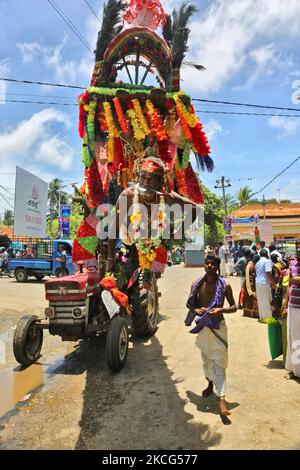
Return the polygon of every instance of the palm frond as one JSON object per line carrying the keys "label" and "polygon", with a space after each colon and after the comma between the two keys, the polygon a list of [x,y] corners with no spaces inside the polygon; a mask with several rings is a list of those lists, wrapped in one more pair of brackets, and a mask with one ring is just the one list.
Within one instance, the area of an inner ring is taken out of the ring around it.
{"label": "palm frond", "polygon": [[202,71],[207,70],[203,65],[197,64],[187,61],[183,61],[183,64],[189,66],[196,68],[198,71]]}
{"label": "palm frond", "polygon": [[167,15],[166,18],[166,22],[163,28],[163,36],[169,46],[171,47],[172,43],[173,36],[172,23],[172,19],[171,15]]}
{"label": "palm frond", "polygon": [[188,40],[190,33],[190,29],[188,28],[188,24],[192,16],[197,10],[196,6],[186,1],[180,6],[179,10],[175,9],[173,10],[172,15],[173,20],[172,29],[173,36],[172,40],[173,66],[179,68],[181,66],[188,48]]}
{"label": "palm frond", "polygon": [[101,61],[107,47],[116,34],[121,31],[122,27],[120,27],[121,13],[124,11],[125,7],[123,0],[109,0],[104,4],[103,11],[103,16],[101,29],[98,34],[97,43],[95,53],[95,61]]}

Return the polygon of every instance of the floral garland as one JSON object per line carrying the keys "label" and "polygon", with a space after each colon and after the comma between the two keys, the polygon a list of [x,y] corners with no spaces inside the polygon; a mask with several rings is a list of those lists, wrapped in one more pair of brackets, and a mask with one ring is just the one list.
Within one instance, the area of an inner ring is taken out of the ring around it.
{"label": "floral garland", "polygon": [[146,120],[144,115],[139,101],[137,100],[139,99],[132,99],[132,103],[136,114],[140,124],[143,129],[145,135],[148,136],[151,132],[149,128]]}
{"label": "floral garland", "polygon": [[127,114],[131,121],[131,125],[132,125],[134,137],[137,141],[141,141],[145,139],[146,137],[146,135],[140,123],[137,115],[134,109],[129,109],[127,112]]}
{"label": "floral garland", "polygon": [[158,110],[154,107],[153,102],[148,99],[146,102],[147,112],[150,118],[150,124],[153,135],[155,135],[158,141],[164,140],[168,140],[168,136],[165,130],[162,118],[161,117]]}
{"label": "floral garland", "polygon": [[182,116],[189,127],[193,128],[197,125],[198,121],[198,119],[196,115],[192,112],[188,111],[178,94],[173,96],[173,100],[174,99],[176,106],[177,113]]}
{"label": "floral garland", "polygon": [[123,133],[125,134],[129,132],[129,129],[127,125],[126,118],[123,112],[119,98],[115,97],[113,100],[114,105],[120,126]]}
{"label": "floral garland", "polygon": [[108,144],[107,148],[108,156],[108,161],[109,163],[113,163],[114,157],[114,138],[118,136],[118,132],[114,122],[114,120],[110,103],[106,101],[103,104],[106,122],[108,130]]}
{"label": "floral garland", "polygon": [[141,205],[139,201],[139,189],[137,185],[134,191],[133,204],[133,213],[130,218],[134,232],[134,237],[136,245],[138,251],[139,265],[142,269],[152,271],[157,273],[161,273],[164,271],[167,260],[167,254],[162,244],[162,238],[165,225],[166,214],[164,198],[165,197],[161,196],[156,220],[152,222],[152,227],[157,230],[157,236],[152,239],[141,239],[141,228],[143,228],[141,208]]}

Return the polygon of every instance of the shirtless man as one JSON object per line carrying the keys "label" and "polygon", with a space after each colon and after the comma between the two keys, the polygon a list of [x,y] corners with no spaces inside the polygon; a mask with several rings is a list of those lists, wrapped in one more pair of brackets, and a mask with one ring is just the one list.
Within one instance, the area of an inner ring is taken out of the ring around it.
{"label": "shirtless man", "polygon": [[[203,368],[205,376],[208,381],[208,386],[202,393],[203,398],[212,395],[214,384],[219,402],[221,416],[227,416],[231,413],[227,408],[225,400],[226,386],[226,371],[228,359],[228,352],[227,329],[223,315],[229,313],[233,313],[237,311],[236,303],[233,297],[232,289],[225,279],[221,277],[217,274],[220,264],[220,259],[212,255],[208,255],[205,260],[205,274],[199,278],[193,283],[187,303],[188,309],[196,315],[196,325],[190,333],[197,333],[196,346],[200,349],[203,362]],[[226,297],[230,307],[224,308],[224,303]],[[188,327],[191,323],[186,321]]]}
{"label": "shirtless man", "polygon": [[[119,237],[120,231],[124,225],[128,235],[127,240],[122,241],[127,245],[134,245],[134,240],[132,236],[130,240],[130,210],[133,203],[135,189],[139,190],[139,202],[147,212],[147,220],[146,224],[151,230],[151,222],[153,222],[151,209],[153,205],[159,207],[160,201],[160,197],[163,196],[165,205],[170,206],[176,205],[183,211],[190,210],[191,217],[185,224],[185,228],[192,224],[197,216],[197,205],[173,191],[168,191],[164,186],[164,177],[166,170],[164,163],[161,159],[154,157],[149,157],[143,160],[141,167],[141,171],[138,185],[125,189],[120,195],[116,205],[116,217],[114,217],[110,226],[108,238],[108,254],[106,268],[107,271],[112,271],[114,264],[116,242]],[[183,227],[179,226],[176,231],[180,234]],[[144,238],[152,239],[150,235]]]}

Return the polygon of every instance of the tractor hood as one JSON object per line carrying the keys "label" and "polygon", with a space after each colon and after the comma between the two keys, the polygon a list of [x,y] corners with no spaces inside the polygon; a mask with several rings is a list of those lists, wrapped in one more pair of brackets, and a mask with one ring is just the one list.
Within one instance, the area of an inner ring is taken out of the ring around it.
{"label": "tractor hood", "polygon": [[85,298],[89,293],[94,293],[99,290],[100,293],[99,276],[99,272],[89,272],[67,276],[50,280],[45,283],[45,291],[47,300],[62,300],[65,298],[71,299],[73,300]]}

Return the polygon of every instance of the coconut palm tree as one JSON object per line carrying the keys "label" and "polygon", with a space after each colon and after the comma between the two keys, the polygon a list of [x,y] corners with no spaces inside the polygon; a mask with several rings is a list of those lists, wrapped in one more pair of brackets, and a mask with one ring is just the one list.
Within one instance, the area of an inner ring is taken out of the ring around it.
{"label": "coconut palm tree", "polygon": [[248,186],[244,186],[246,187],[239,188],[241,189],[237,192],[236,197],[239,203],[240,207],[241,207],[248,203],[251,197],[252,191]]}

